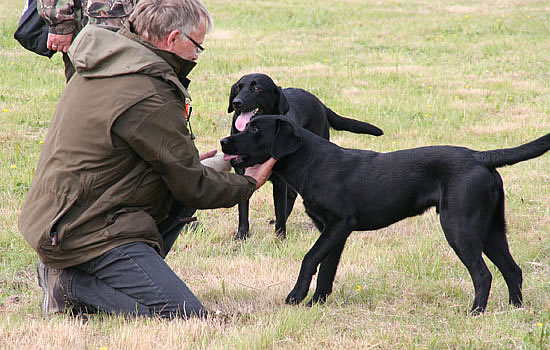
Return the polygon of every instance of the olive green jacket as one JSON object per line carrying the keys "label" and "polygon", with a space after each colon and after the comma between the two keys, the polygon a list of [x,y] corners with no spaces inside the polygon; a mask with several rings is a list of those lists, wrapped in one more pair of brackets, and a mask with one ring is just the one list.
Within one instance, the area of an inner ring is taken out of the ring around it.
{"label": "olive green jacket", "polygon": [[20,232],[46,265],[57,268],[63,268],[88,261],[121,244],[138,241],[146,242],[162,253],[163,243],[157,225],[167,217],[171,205],[177,201],[186,207],[202,209],[232,206],[249,198],[255,188],[255,180],[250,177],[217,171],[201,165],[198,152],[189,133],[185,116],[185,98],[189,99],[186,76],[195,64],[169,52],[157,49],[124,28],[117,33],[90,25],[84,28],[71,47],[69,53],[77,72],[67,85],[59,101],[45,141],[35,173],[19,219]]}

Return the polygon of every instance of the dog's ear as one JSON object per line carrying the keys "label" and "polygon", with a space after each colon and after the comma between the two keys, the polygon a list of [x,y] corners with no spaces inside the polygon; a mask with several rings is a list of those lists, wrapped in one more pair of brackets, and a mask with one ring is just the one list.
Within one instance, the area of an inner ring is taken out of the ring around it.
{"label": "dog's ear", "polygon": [[295,152],[300,147],[302,143],[302,139],[298,132],[297,126],[289,121],[281,118],[276,120],[276,130],[274,138],[271,149],[271,155],[276,159],[280,159],[290,154]]}
{"label": "dog's ear", "polygon": [[277,96],[278,102],[278,114],[285,115],[289,110],[290,109],[289,104],[285,96],[281,87],[277,86],[274,90],[274,94]]}
{"label": "dog's ear", "polygon": [[237,83],[236,83],[232,85],[230,92],[228,108],[228,113],[230,113],[234,111],[234,109],[232,103],[233,99],[236,97],[237,93],[236,89]]}

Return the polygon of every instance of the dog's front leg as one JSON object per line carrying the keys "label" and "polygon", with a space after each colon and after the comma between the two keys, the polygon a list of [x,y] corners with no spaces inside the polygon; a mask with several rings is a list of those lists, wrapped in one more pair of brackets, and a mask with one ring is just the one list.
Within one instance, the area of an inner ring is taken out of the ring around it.
{"label": "dog's front leg", "polygon": [[[329,255],[336,248],[340,249],[340,255],[346,240],[350,232],[343,224],[337,225],[325,225],[325,229],[313,246],[303,259],[299,275],[296,283],[293,289],[286,298],[286,304],[298,304],[304,300],[307,295],[313,275],[317,272],[317,268],[323,259]],[[331,270],[327,264],[327,269],[325,273]],[[335,265],[334,272],[337,270]]]}
{"label": "dog's front leg", "polygon": [[239,221],[238,226],[238,230],[235,236],[235,240],[246,240],[249,236],[249,200],[238,203]]}
{"label": "dog's front leg", "polygon": [[276,174],[272,174],[270,178],[273,184],[273,195],[275,210],[275,214],[276,218],[275,223],[275,233],[280,238],[286,238],[286,223],[290,214],[292,211],[297,195],[296,191],[289,187],[283,179],[279,178]]}
{"label": "dog's front leg", "polygon": [[[238,206],[239,219],[238,226],[238,230],[234,238],[236,240],[246,240],[249,236],[249,201],[247,200],[239,203]],[[243,175],[246,169],[242,168],[236,168],[235,171],[238,174]]]}
{"label": "dog's front leg", "polygon": [[321,262],[317,279],[317,284],[315,292],[311,300],[309,301],[308,306],[310,306],[314,303],[324,303],[329,295],[332,293],[332,289],[335,276],[341,255],[345,246],[345,241],[333,248],[332,250]]}
{"label": "dog's front leg", "polygon": [[275,231],[277,236],[281,238],[285,238],[286,234],[287,207],[287,184],[282,180],[275,174],[272,174],[270,178],[272,182],[273,186],[273,196],[275,211]]}

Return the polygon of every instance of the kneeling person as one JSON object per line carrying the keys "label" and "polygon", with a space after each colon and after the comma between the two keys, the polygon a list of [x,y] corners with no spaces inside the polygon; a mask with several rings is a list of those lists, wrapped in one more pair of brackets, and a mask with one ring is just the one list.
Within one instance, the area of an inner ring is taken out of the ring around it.
{"label": "kneeling person", "polygon": [[164,260],[189,217],[198,209],[230,207],[248,198],[268,177],[275,160],[270,160],[260,167],[248,170],[244,176],[218,171],[200,164],[201,159],[187,127],[186,102],[190,101],[187,75],[195,65],[206,34],[213,24],[209,13],[199,0],[141,0],[124,27],[116,33],[96,26],[86,26],[68,51],[77,72],[67,85],[57,106],[19,221],[19,230],[39,256],[38,270],[39,282],[44,291],[42,312],[48,314],[73,310],[77,312],[105,312],[114,314],[158,316],[169,318],[205,314],[204,307]]}

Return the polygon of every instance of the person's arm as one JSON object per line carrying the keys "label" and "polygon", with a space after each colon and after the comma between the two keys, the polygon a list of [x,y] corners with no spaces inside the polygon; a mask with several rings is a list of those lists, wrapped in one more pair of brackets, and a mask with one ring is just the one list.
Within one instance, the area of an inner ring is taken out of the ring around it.
{"label": "person's arm", "polygon": [[[159,174],[174,197],[186,206],[201,209],[209,209],[223,207],[230,207],[249,198],[256,188],[257,182],[252,176],[243,176],[226,172],[219,172],[200,163],[200,156],[188,131],[184,117],[184,107],[180,100],[159,104],[157,108],[152,111],[148,102],[141,103],[133,107],[118,119],[112,130],[128,143],[129,147],[150,165]],[[142,110],[140,105],[148,106],[148,110]],[[258,178],[263,180],[263,172]]]}
{"label": "person's arm", "polygon": [[253,177],[256,181],[256,190],[263,186],[271,174],[272,173],[272,169],[275,164],[277,160],[273,158],[269,158],[266,162],[245,169],[244,175]]}
{"label": "person's arm", "polygon": [[76,11],[74,1],[76,0],[37,0],[37,9],[40,16],[49,26],[49,31],[47,45],[48,49],[66,53],[72,41],[74,33],[77,27],[77,22],[79,14]]}

